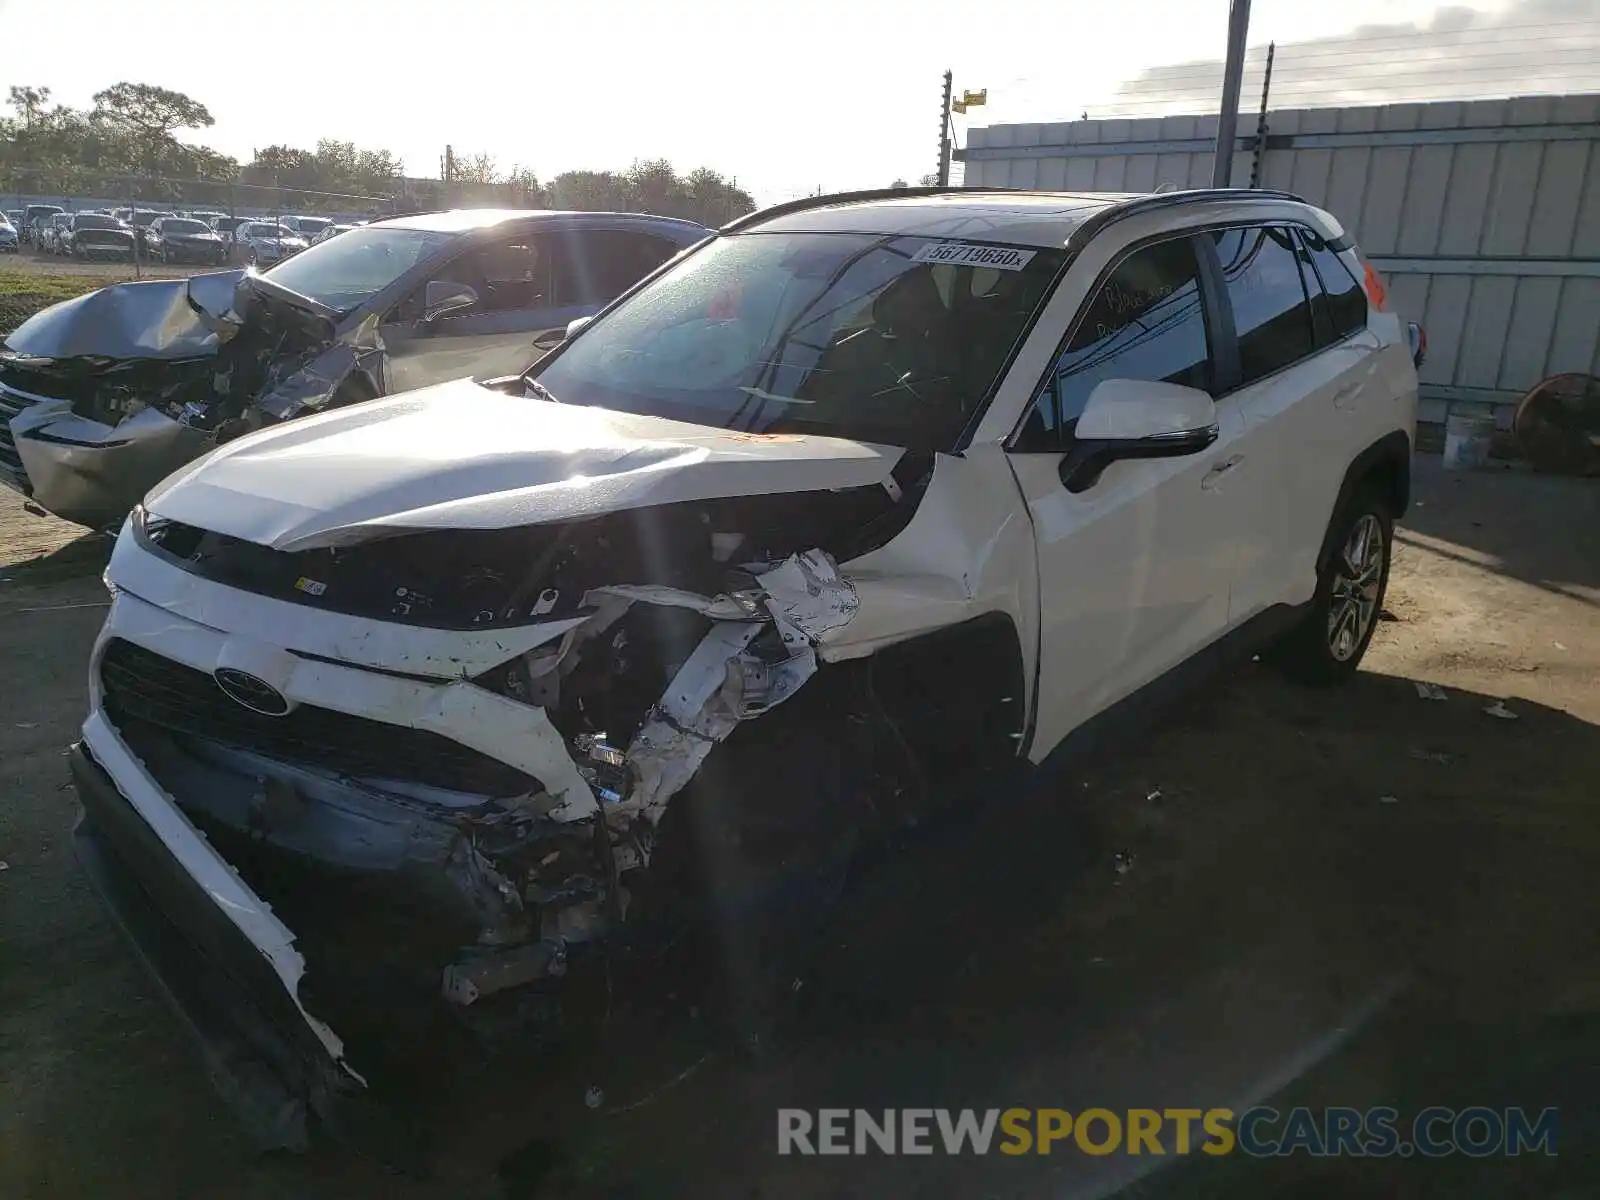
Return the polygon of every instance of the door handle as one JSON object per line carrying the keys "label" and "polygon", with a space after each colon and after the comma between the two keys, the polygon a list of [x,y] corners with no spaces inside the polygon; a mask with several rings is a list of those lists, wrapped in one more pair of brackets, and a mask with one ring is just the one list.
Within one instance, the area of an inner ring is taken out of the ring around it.
{"label": "door handle", "polygon": [[1333,400],[1334,407],[1340,409],[1349,409],[1364,387],[1364,382],[1353,382],[1338,389],[1335,394]]}
{"label": "door handle", "polygon": [[1242,455],[1234,455],[1213,467],[1204,475],[1201,481],[1201,487],[1205,490],[1211,490],[1218,486],[1226,474],[1244,461]]}

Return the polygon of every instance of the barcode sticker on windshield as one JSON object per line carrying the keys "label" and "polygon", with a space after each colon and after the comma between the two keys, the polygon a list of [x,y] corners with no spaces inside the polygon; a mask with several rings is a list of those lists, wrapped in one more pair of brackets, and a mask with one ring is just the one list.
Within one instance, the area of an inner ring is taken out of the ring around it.
{"label": "barcode sticker on windshield", "polygon": [[1015,248],[950,242],[924,244],[912,257],[913,261],[990,268],[1011,271],[1021,271],[1035,254],[1035,250],[1020,250]]}

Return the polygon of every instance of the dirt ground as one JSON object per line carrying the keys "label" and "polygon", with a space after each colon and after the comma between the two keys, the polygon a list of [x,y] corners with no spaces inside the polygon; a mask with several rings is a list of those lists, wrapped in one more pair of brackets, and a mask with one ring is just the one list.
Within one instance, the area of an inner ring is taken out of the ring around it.
{"label": "dirt ground", "polygon": [[[102,545],[0,498],[0,782],[0,1195],[68,1197],[766,1197],[1101,1196],[1123,1186],[1144,1197],[1590,1196],[1599,1194],[1600,920],[1600,485],[1508,471],[1449,476],[1425,459],[1399,543],[1386,619],[1359,678],[1339,692],[1304,691],[1251,664],[1186,703],[1148,735],[1037,796],[998,796],[864,873],[816,963],[797,984],[797,1014],[765,1057],[738,1055],[671,997],[658,1015],[613,1021],[604,1038],[540,1065],[514,1064],[438,1081],[430,1179],[396,1176],[335,1149],[297,1160],[254,1156],[212,1097],[193,1054],[78,877],[68,840],[75,807],[62,756],[83,714],[85,660],[103,612]],[[1271,1098],[1275,1104],[1559,1106],[1558,1156],[1501,1160],[1163,1160],[1136,1157],[784,1158],[775,1154],[777,1107],[1240,1107]],[[1416,680],[1444,688],[1443,702],[1419,697]],[[1498,699],[1515,720],[1485,712]]]}
{"label": "dirt ground", "polygon": [[[0,267],[9,268],[25,274],[92,277],[104,279],[107,283],[135,279],[134,264],[124,261],[81,261],[65,256],[39,254],[25,247],[15,255],[0,258]],[[141,278],[182,278],[208,268],[200,266],[168,266],[158,262],[144,261],[139,264]]]}

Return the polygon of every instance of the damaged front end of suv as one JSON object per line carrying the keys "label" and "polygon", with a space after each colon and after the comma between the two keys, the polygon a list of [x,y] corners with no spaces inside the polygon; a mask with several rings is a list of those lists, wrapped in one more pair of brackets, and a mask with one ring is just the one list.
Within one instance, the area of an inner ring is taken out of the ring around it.
{"label": "damaged front end of suv", "polygon": [[0,480],[55,516],[96,529],[119,523],[155,481],[208,450],[271,419],[325,399],[360,368],[364,350],[374,350],[371,325],[338,333],[336,313],[250,272],[234,270],[194,276],[186,280],[156,280],[113,285],[38,313],[9,335],[0,351]]}
{"label": "damaged front end of suv", "polygon": [[[86,816],[76,837],[90,875],[198,1030],[226,1090],[268,1145],[302,1146],[311,1114],[338,1128],[344,1103],[417,1080],[406,1055],[453,1045],[525,1046],[607,1008],[612,968],[652,962],[653,947],[709,920],[723,967],[759,997],[842,886],[853,852],[1025,762],[1040,629],[1034,541],[999,441],[948,449],[1000,378],[1062,264],[1059,250],[1016,252],[1007,271],[949,264],[947,243],[927,236],[801,233],[722,238],[680,260],[522,376],[493,387],[460,380],[263,428],[174,473],[128,518],[106,571],[113,602],[91,663],[91,711],[72,761]],[[993,331],[947,360],[954,328]]]}

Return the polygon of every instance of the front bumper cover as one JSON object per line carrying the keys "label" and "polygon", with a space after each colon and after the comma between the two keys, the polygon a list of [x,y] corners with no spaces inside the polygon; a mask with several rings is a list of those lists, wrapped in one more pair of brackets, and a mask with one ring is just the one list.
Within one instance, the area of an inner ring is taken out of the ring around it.
{"label": "front bumper cover", "polygon": [[337,1137],[396,1165],[414,1164],[419,1138],[394,1108],[379,1101],[336,1062],[303,1017],[264,957],[173,855],[81,742],[70,749],[70,770],[83,810],[73,834],[75,855],[103,903],[197,1043],[215,1088],[263,1148],[301,1150],[308,1146],[311,1118]]}
{"label": "front bumper cover", "polygon": [[0,460],[0,481],[32,497],[42,507],[65,520],[98,529],[120,520],[141,499],[150,486],[205,451],[208,435],[170,418],[156,409],[146,409],[113,426],[75,415],[68,401],[26,396],[31,402],[11,417],[8,440],[18,463],[10,470]]}

